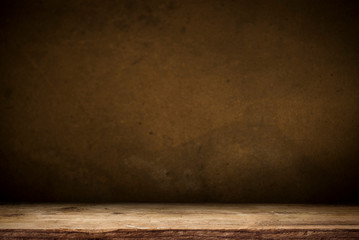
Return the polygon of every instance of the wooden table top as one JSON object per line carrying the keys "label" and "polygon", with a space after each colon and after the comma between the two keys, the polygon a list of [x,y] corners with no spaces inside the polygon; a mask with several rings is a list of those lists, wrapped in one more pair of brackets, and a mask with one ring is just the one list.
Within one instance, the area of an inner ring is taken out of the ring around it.
{"label": "wooden table top", "polygon": [[18,238],[20,234],[35,232],[39,233],[52,232],[61,233],[65,232],[93,234],[115,231],[120,231],[128,233],[132,231],[136,233],[149,231],[158,233],[166,231],[170,232],[183,231],[203,233],[207,231],[226,233],[253,232],[297,232],[304,233],[327,232],[349,232],[359,238],[359,206],[298,205],[265,205],[209,204],[87,204],[16,204],[12,205],[0,205],[0,236],[14,236]]}

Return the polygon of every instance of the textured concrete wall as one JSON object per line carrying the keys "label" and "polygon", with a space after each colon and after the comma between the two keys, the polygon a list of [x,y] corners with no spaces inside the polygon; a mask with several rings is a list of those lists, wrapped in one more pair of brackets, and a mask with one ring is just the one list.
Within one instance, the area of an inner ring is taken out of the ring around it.
{"label": "textured concrete wall", "polygon": [[204,0],[112,1],[88,0],[10,1],[1,1],[0,28],[0,201],[167,201],[184,202],[207,201],[235,202],[358,202],[359,166],[359,14],[355,1],[270,0],[254,1]]}

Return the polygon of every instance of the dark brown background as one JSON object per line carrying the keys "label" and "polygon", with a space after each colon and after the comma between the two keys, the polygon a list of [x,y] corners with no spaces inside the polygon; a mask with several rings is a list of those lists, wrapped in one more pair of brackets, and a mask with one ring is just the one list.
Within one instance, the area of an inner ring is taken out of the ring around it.
{"label": "dark brown background", "polygon": [[98,202],[129,201],[214,202],[358,202],[359,164],[359,51],[359,16],[356,1],[268,0],[257,1],[197,0],[120,1],[78,0],[22,1],[1,1],[0,44],[0,201],[65,201]]}

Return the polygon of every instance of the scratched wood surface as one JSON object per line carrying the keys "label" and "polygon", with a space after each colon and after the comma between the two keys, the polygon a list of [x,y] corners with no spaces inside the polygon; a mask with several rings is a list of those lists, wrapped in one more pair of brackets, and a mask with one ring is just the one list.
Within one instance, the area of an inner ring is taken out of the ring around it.
{"label": "scratched wood surface", "polygon": [[310,239],[333,238],[359,239],[359,206],[294,205],[221,205],[199,204],[195,205],[187,204],[116,204],[108,205],[60,204],[46,204],[32,205],[0,205],[0,239],[92,239],[125,239],[129,238],[146,239],[228,239],[269,238],[288,239],[292,238],[299,239],[303,238]]}

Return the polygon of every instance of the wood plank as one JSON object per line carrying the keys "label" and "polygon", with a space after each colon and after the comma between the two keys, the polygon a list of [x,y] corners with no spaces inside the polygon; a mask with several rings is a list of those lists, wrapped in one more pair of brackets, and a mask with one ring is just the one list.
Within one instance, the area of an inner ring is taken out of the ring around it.
{"label": "wood plank", "polygon": [[359,206],[296,205],[246,205],[218,204],[107,204],[103,205],[75,204],[26,204],[24,205],[0,205],[0,239],[87,239],[91,238],[100,239],[125,239],[129,238],[146,239],[216,239],[220,238],[231,239],[266,238],[299,239],[304,238],[308,239],[329,238],[359,239]]}

